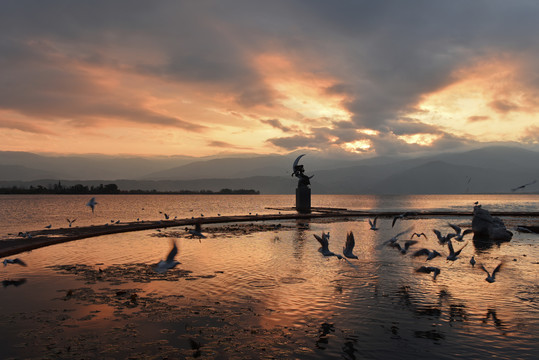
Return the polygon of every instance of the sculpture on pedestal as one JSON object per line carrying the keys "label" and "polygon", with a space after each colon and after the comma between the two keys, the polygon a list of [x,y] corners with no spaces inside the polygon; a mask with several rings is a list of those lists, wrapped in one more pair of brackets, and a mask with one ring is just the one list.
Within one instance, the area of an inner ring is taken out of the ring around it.
{"label": "sculpture on pedestal", "polygon": [[299,160],[306,154],[302,154],[295,159],[293,166],[293,171],[292,176],[296,176],[298,179],[298,185],[296,189],[296,210],[301,213],[311,213],[311,202],[310,198],[311,194],[310,184],[310,180],[314,175],[310,176],[310,177],[304,174],[304,169],[303,165],[299,165]]}

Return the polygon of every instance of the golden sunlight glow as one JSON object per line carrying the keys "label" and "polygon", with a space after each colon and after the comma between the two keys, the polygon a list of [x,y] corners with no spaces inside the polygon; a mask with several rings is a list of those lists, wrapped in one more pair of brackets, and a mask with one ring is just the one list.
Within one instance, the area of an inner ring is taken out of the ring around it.
{"label": "golden sunlight glow", "polygon": [[398,139],[402,140],[409,144],[415,144],[423,146],[428,146],[432,144],[439,136],[431,134],[415,134],[411,135],[404,135],[398,136]]}
{"label": "golden sunlight glow", "polygon": [[356,131],[361,134],[365,134],[371,136],[377,136],[380,132],[376,130],[368,129],[361,129]]}
{"label": "golden sunlight glow", "polygon": [[342,144],[342,148],[345,150],[349,152],[361,153],[366,151],[370,149],[372,145],[370,141],[368,140],[358,140],[356,141]]}
{"label": "golden sunlight glow", "polygon": [[294,111],[306,118],[326,118],[330,121],[348,121],[352,115],[341,105],[345,99],[344,95],[330,93],[326,90],[337,83],[334,80],[319,74],[307,73],[300,67],[283,57],[278,55],[263,55],[258,57],[256,62],[259,72],[264,78],[267,84],[278,93],[281,105]]}
{"label": "golden sunlight glow", "polygon": [[[518,140],[525,128],[533,125],[536,121],[535,115],[539,110],[532,91],[524,87],[520,82],[516,80],[519,75],[518,61],[511,59],[478,62],[474,67],[461,69],[454,74],[456,81],[437,92],[426,96],[419,106],[419,111],[409,115],[420,121],[437,126],[442,126],[445,130],[458,136],[467,136],[480,137],[482,141],[496,141],[501,137],[506,140]],[[413,142],[418,139],[408,139]]]}

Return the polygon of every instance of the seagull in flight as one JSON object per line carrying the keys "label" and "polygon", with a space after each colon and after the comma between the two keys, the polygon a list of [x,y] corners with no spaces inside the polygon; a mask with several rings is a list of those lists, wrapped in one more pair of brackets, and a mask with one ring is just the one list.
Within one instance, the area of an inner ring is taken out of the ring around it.
{"label": "seagull in flight", "polygon": [[481,269],[487,273],[487,278],[485,278],[486,281],[490,283],[496,282],[495,281],[495,276],[497,272],[501,269],[502,265],[502,263],[500,263],[493,271],[491,275],[482,264],[481,266],[480,264]]}
{"label": "seagull in flight", "polygon": [[456,236],[456,234],[452,233],[443,236],[439,230],[435,229],[433,229],[433,231],[436,235],[440,244],[443,245],[449,241],[452,237]]}
{"label": "seagull in flight", "polygon": [[409,240],[404,243],[404,247],[400,247],[402,246],[397,242],[392,242],[389,244],[390,246],[398,249],[403,255],[406,254],[410,246],[414,245],[415,244],[419,242],[415,240]]}
{"label": "seagull in flight", "polygon": [[447,257],[447,260],[454,261],[458,259],[458,257],[463,249],[467,246],[468,243],[467,243],[459,250],[455,252],[450,238],[447,242],[447,243],[450,253]]}
{"label": "seagull in flight", "polygon": [[353,249],[355,245],[355,241],[354,236],[352,232],[348,232],[350,233],[347,233],[347,239],[346,237],[345,247],[343,247],[343,255],[348,258],[357,259],[359,258],[357,256],[353,254]]}
{"label": "seagull in flight", "polygon": [[393,219],[392,226],[393,228],[395,224],[397,220],[398,219],[403,219],[410,216],[415,216],[419,214],[416,212],[405,212],[401,214],[396,216]]}
{"label": "seagull in flight", "polygon": [[97,204],[98,204],[95,199],[95,197],[92,197],[86,205],[87,206],[88,206],[92,209],[92,213],[94,213],[96,203]]}
{"label": "seagull in flight", "polygon": [[370,230],[371,230],[375,231],[379,229],[376,226],[377,221],[378,217],[379,216],[375,216],[374,220],[368,219],[370,226]]}
{"label": "seagull in flight", "polygon": [[436,267],[424,266],[419,267],[421,268],[416,269],[416,272],[427,273],[429,273],[434,272],[433,276],[433,280],[436,280],[436,278],[440,273],[440,269]]}
{"label": "seagull in flight", "polygon": [[191,238],[195,237],[202,238],[206,238],[206,236],[199,231],[197,230],[192,230],[192,229],[188,231],[189,233],[190,235],[191,233]]}
{"label": "seagull in flight", "polygon": [[386,245],[390,245],[394,244],[398,241],[398,237],[410,231],[411,231],[412,228],[408,228],[408,229],[404,231],[397,234],[388,240],[381,244],[380,248]]}
{"label": "seagull in flight", "polygon": [[25,262],[18,258],[14,258],[16,259],[4,259],[3,261],[4,267],[8,265],[6,264],[17,264],[25,267],[28,265]]}
{"label": "seagull in flight", "polygon": [[533,180],[532,182],[519,186],[515,188],[512,188],[511,191],[514,192],[520,189],[522,189],[526,187],[527,186],[535,184],[537,181],[538,180]]}
{"label": "seagull in flight", "polygon": [[321,237],[315,234],[313,234],[313,235],[318,241],[321,245],[321,246],[318,250],[322,255],[327,256],[335,256],[339,259],[342,259],[342,256],[334,253],[329,250],[329,231],[327,234],[323,232]]}
{"label": "seagull in flight", "polygon": [[473,230],[471,229],[467,229],[462,232],[460,227],[454,224],[448,223],[448,225],[454,229],[456,233],[452,238],[454,238],[456,241],[463,242],[463,237],[468,234],[473,233]]}
{"label": "seagull in flight", "polygon": [[441,256],[441,254],[435,250],[430,250],[426,248],[422,248],[424,249],[417,250],[413,255],[415,257],[421,256],[423,255],[427,255],[427,261],[431,260],[438,256]]}
{"label": "seagull in flight", "polygon": [[66,218],[67,221],[69,225],[69,227],[72,227],[72,224],[77,220],[76,218],[72,220],[71,220],[68,218]]}
{"label": "seagull in flight", "polygon": [[164,273],[168,270],[174,268],[179,264],[181,263],[176,260],[175,259],[176,254],[177,256],[178,250],[176,244],[174,240],[172,240],[172,248],[167,256],[166,260],[160,260],[155,269],[156,272],[160,273]]}
{"label": "seagull in flight", "polygon": [[411,236],[412,239],[415,236],[417,236],[419,239],[422,235],[423,237],[424,235],[425,239],[428,239],[425,233],[421,232],[423,233],[418,233],[414,232]]}

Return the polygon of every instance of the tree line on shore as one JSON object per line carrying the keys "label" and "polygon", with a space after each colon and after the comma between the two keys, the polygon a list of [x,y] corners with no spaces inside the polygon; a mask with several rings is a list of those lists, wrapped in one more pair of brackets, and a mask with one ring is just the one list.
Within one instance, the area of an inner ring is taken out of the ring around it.
{"label": "tree line on shore", "polygon": [[197,191],[191,190],[164,191],[150,190],[120,190],[117,185],[113,183],[105,185],[101,184],[98,186],[89,186],[78,184],[71,186],[63,186],[60,181],[58,183],[47,187],[40,185],[27,187],[19,187],[15,186],[11,187],[0,188],[0,194],[210,194],[242,194],[257,195],[261,192],[251,189],[236,189],[236,190],[225,188],[218,191],[206,190],[201,190]]}

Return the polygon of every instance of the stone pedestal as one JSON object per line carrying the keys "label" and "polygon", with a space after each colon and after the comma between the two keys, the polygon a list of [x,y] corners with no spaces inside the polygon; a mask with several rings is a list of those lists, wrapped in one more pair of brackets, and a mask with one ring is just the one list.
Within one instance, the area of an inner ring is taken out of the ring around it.
{"label": "stone pedestal", "polygon": [[311,211],[311,189],[308,187],[297,187],[296,190],[296,209],[298,213],[310,213]]}

